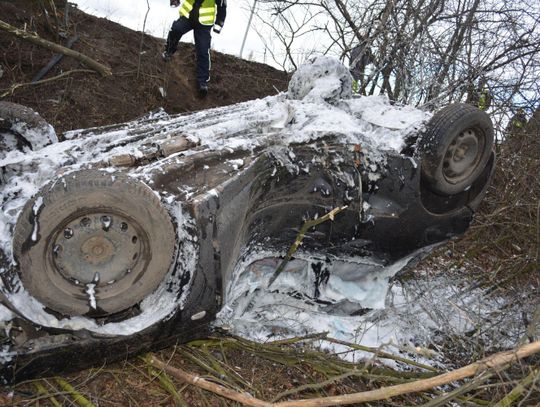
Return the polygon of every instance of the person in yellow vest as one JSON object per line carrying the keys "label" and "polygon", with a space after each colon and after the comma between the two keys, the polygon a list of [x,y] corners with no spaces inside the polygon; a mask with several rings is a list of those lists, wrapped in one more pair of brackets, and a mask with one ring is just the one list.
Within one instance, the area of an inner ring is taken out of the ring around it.
{"label": "person in yellow vest", "polygon": [[208,86],[210,66],[210,56],[211,34],[212,27],[215,33],[220,33],[225,21],[226,15],[226,0],[183,0],[180,5],[180,0],[170,0],[171,6],[175,7],[179,5],[180,18],[173,23],[168,35],[166,46],[162,56],[163,60],[167,62],[171,60],[172,55],[177,51],[178,43],[183,35],[192,30],[194,31],[194,35],[197,59],[197,72],[196,76],[198,93],[203,97],[207,95],[208,91]]}

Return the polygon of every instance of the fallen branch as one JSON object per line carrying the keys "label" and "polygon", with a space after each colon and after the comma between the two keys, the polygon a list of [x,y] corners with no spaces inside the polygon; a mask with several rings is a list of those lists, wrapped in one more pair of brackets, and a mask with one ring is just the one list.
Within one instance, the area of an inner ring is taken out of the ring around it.
{"label": "fallen branch", "polygon": [[186,382],[224,397],[244,404],[245,405],[253,407],[269,407],[274,405],[272,404],[255,398],[250,395],[240,393],[204,379],[198,376],[170,366],[153,356],[149,356],[147,360],[148,363],[160,369],[165,371],[175,377]]}
{"label": "fallen branch", "polygon": [[489,369],[498,369],[508,364],[534,354],[540,352],[540,341],[525,345],[515,350],[498,353],[456,370],[430,378],[417,381],[378,389],[364,392],[338,396],[307,400],[293,401],[274,404],[277,407],[319,407],[332,406],[358,403],[388,399],[396,396],[424,391],[470,377],[474,376]]}
{"label": "fallen branch", "polygon": [[428,390],[489,371],[501,369],[510,364],[524,358],[540,352],[540,341],[522,346],[515,350],[498,353],[456,370],[439,375],[434,377],[368,391],[339,396],[271,403],[240,393],[204,379],[199,376],[191,374],[174,367],[170,366],[153,356],[148,357],[147,362],[184,381],[229,399],[240,402],[247,406],[256,407],[326,407],[367,402],[387,399],[401,395],[420,392]]}
{"label": "fallen branch", "polygon": [[73,57],[92,69],[98,72],[104,77],[113,75],[110,68],[79,52],[70,49],[50,41],[44,39],[35,34],[32,34],[12,26],[4,21],[0,20],[0,29],[8,32],[20,38],[58,53],[61,53],[67,56]]}
{"label": "fallen branch", "polygon": [[0,94],[0,98],[3,98],[14,93],[15,90],[22,87],[39,85],[55,81],[71,75],[77,73],[95,73],[95,71],[86,69],[78,69],[74,70],[71,70],[50,78],[34,82],[14,84],[4,92],[5,93]]}
{"label": "fallen branch", "polygon": [[[63,59],[64,54],[60,53],[56,53],[51,59],[46,66],[41,69],[34,77],[32,80],[32,83],[37,82],[43,79],[51,69]],[[66,46],[67,48],[71,49],[74,44],[79,38],[78,36],[74,36],[67,41]]]}

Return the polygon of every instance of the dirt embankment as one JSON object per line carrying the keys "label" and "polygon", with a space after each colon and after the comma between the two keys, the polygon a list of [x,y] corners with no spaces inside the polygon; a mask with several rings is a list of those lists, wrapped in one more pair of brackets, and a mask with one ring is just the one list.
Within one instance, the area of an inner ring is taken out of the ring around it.
{"label": "dirt embankment", "polygon": [[[95,73],[78,73],[43,84],[20,87],[1,99],[26,105],[35,109],[60,132],[72,129],[89,127],[127,121],[162,106],[169,113],[179,113],[226,105],[262,97],[284,90],[287,85],[287,74],[268,66],[212,51],[212,70],[209,96],[204,99],[198,97],[195,85],[195,50],[191,44],[182,44],[171,62],[167,64],[162,61],[160,56],[165,40],[144,35],[143,52],[139,52],[142,33],[131,30],[113,22],[86,14],[71,5],[68,10],[68,23],[66,27],[65,0],[56,0],[56,11],[45,1],[19,0],[0,1],[0,19],[20,29],[36,33],[43,38],[65,45],[68,39],[79,36],[72,48],[112,68],[113,76],[104,78]],[[22,40],[4,31],[0,31],[0,96],[16,84],[31,82],[34,77],[50,60],[54,53],[46,49]],[[71,57],[65,57],[42,79],[49,79],[68,71],[87,68]],[[160,87],[166,91],[166,97],[161,96]]]}

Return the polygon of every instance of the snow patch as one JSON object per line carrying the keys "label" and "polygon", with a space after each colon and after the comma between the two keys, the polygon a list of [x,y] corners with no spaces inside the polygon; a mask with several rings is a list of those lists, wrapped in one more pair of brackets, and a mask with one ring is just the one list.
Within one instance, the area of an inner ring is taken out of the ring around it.
{"label": "snow patch", "polygon": [[228,164],[232,166],[235,171],[237,171],[244,166],[244,160],[242,159],[237,159],[233,160],[228,160],[227,163]]}

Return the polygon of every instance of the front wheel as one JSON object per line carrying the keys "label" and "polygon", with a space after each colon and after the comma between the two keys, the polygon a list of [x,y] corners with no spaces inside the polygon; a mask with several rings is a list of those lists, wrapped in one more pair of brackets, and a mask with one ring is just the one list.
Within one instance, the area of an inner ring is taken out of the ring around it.
{"label": "front wheel", "polygon": [[471,105],[459,103],[447,106],[436,113],[426,126],[426,130],[420,138],[417,145],[417,152],[421,159],[422,177],[427,187],[436,193],[444,195],[454,195],[467,190],[482,173],[488,161],[492,151],[494,138],[494,131],[490,117],[483,111]]}

